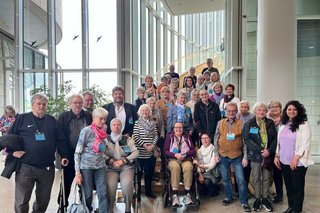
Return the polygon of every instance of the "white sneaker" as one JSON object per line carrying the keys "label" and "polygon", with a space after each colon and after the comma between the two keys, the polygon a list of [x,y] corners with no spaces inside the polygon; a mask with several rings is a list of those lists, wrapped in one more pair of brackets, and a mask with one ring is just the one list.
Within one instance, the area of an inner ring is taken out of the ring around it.
{"label": "white sneaker", "polygon": [[184,201],[186,205],[190,205],[194,203],[193,202],[190,194],[189,192],[184,198]]}
{"label": "white sneaker", "polygon": [[177,194],[173,194],[175,195],[172,195],[172,206],[180,206],[180,202],[178,197]]}

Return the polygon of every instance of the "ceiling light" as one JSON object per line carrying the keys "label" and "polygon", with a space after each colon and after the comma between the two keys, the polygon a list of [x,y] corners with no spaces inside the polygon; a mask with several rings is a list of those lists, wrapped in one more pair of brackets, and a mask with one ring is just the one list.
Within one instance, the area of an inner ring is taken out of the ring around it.
{"label": "ceiling light", "polygon": [[316,47],[312,46],[307,47],[310,49],[314,49]]}

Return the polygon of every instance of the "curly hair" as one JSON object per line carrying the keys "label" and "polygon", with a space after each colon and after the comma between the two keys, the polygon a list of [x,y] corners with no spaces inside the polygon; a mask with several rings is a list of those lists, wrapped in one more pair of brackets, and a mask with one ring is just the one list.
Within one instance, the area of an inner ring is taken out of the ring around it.
{"label": "curly hair", "polygon": [[303,104],[296,100],[290,100],[285,106],[282,113],[281,120],[282,124],[284,125],[288,123],[289,119],[289,118],[286,111],[287,111],[287,108],[291,105],[295,107],[297,111],[297,116],[292,119],[290,126],[290,130],[293,132],[295,132],[298,128],[299,130],[299,125],[303,124],[306,120],[307,122],[307,117],[306,110]]}

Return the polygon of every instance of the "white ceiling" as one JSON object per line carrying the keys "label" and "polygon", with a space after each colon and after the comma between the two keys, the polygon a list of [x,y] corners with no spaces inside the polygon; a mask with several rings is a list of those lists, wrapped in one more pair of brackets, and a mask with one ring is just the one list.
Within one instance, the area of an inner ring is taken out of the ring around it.
{"label": "white ceiling", "polygon": [[209,11],[223,10],[225,6],[225,0],[161,0],[164,5],[169,12],[173,15],[182,15],[196,13],[208,12]]}

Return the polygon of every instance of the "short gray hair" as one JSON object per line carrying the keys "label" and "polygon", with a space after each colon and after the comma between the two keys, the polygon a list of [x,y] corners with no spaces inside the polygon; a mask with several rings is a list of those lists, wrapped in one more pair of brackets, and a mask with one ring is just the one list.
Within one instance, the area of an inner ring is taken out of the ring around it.
{"label": "short gray hair", "polygon": [[185,92],[183,91],[179,91],[176,96],[178,97],[183,96],[187,97],[185,96],[187,96]]}
{"label": "short gray hair", "polygon": [[108,116],[108,111],[105,109],[101,107],[96,108],[94,111],[93,109],[92,117],[96,117],[105,118]]}
{"label": "short gray hair", "polygon": [[151,115],[151,109],[148,104],[142,104],[139,108],[137,113],[140,117],[141,115],[141,110],[145,108],[149,110],[149,115]]}
{"label": "short gray hair", "polygon": [[233,106],[236,107],[236,108],[238,112],[238,107],[237,103],[233,102],[230,102],[226,104],[226,110],[229,106]]}
{"label": "short gray hair", "polygon": [[147,91],[146,90],[144,87],[140,86],[136,89],[136,93],[143,92]]}
{"label": "short gray hair", "polygon": [[33,105],[36,99],[43,100],[47,103],[48,103],[48,97],[43,93],[37,93],[33,95],[31,99],[31,104]]}
{"label": "short gray hair", "polygon": [[122,129],[122,123],[121,119],[117,118],[113,118],[110,123],[110,127],[111,125],[112,127],[113,123],[117,122],[120,123]]}
{"label": "short gray hair", "polygon": [[84,91],[82,94],[83,98],[84,97],[87,95],[94,97],[94,95],[91,91],[87,90],[88,91]]}
{"label": "short gray hair", "polygon": [[240,107],[242,104],[246,104],[250,110],[250,104],[248,100],[242,100],[240,103]]}
{"label": "short gray hair", "polygon": [[83,101],[84,98],[83,95],[79,94],[74,94],[70,96],[68,100],[69,104],[71,104],[72,100],[77,97],[78,98],[79,98]]}
{"label": "short gray hair", "polygon": [[258,108],[263,107],[264,107],[264,108],[266,111],[267,113],[268,109],[268,108],[266,104],[262,102],[256,102],[253,107],[253,113],[256,114],[256,110],[257,112]]}
{"label": "short gray hair", "polygon": [[156,102],[156,98],[155,97],[151,97],[147,99],[146,102],[147,104],[151,102],[152,101]]}
{"label": "short gray hair", "polygon": [[194,88],[191,92],[191,96],[193,96],[194,92],[199,92],[200,94],[200,91],[199,90],[195,88],[195,90]]}

